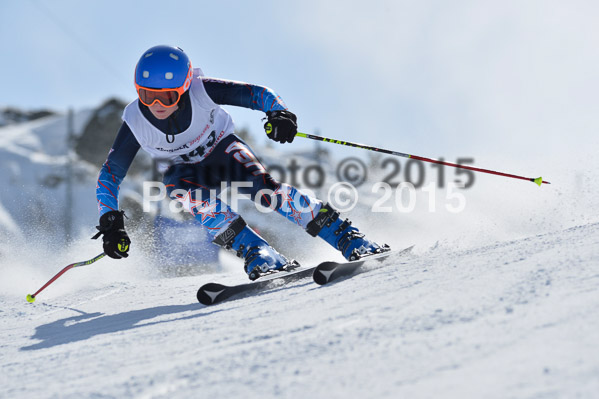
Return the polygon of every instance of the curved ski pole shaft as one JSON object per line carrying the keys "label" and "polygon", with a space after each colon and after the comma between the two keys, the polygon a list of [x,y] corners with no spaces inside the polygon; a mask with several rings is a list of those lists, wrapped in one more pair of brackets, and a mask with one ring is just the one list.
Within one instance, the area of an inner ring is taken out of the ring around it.
{"label": "curved ski pole shaft", "polygon": [[433,159],[399,152],[375,147],[371,146],[334,139],[298,132],[295,136],[320,141],[333,143],[341,145],[373,151],[388,154],[436,164],[475,171],[485,173],[529,181],[533,182],[540,186],[543,184],[550,184],[550,182],[544,180],[540,177],[536,178],[532,178],[505,173],[496,171],[448,162]]}
{"label": "curved ski pole shaft", "polygon": [[27,301],[31,303],[35,301],[35,298],[39,293],[56,280],[62,275],[69,270],[73,268],[78,267],[89,265],[99,260],[105,256],[105,253],[102,253],[89,260],[75,263],[69,265],[64,268],[53,277],[37,291],[33,294],[27,295]]}

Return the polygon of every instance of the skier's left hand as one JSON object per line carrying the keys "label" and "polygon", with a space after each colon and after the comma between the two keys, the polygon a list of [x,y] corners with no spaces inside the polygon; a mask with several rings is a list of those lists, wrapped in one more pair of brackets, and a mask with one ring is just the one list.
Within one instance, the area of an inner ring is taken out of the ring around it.
{"label": "skier's left hand", "polygon": [[266,112],[268,121],[264,124],[264,128],[268,137],[273,140],[281,143],[292,142],[294,139],[297,132],[297,120],[296,115],[289,111],[285,110],[278,110],[274,111],[270,111]]}

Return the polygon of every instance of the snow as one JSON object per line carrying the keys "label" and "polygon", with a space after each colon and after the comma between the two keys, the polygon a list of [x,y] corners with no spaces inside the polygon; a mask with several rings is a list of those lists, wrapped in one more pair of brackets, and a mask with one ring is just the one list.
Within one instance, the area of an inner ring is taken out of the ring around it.
{"label": "snow", "polygon": [[[370,237],[398,249],[416,244],[411,256],[389,259],[383,266],[321,288],[308,279],[210,307],[201,306],[194,297],[200,285],[212,281],[230,284],[247,282],[239,259],[221,252],[222,271],[168,278],[144,250],[148,233],[143,229],[131,232],[133,243],[130,258],[118,261],[105,258],[94,264],[68,271],[29,304],[24,299],[69,263],[92,258],[101,251],[100,242],[89,240],[97,221],[94,191],[97,169],[77,163],[73,166],[83,177],[74,184],[74,240],[65,248],[63,241],[64,190],[42,184],[66,166],[65,116],[53,116],[0,129],[0,294],[0,398],[182,398],[186,397],[437,398],[596,398],[599,387],[599,192],[594,154],[579,157],[576,165],[542,159],[510,160],[510,172],[527,171],[536,164],[553,185],[540,187],[530,183],[477,174],[474,188],[462,191],[467,204],[463,212],[448,212],[448,187],[430,192],[416,190],[416,206],[411,212],[399,212],[393,198],[381,205],[392,207],[393,213],[372,213],[372,206],[383,197],[367,184],[360,188],[360,203],[347,216]],[[273,227],[273,238],[281,251],[305,264],[341,257],[326,244],[290,227],[277,215],[243,214],[253,226],[261,220]],[[76,113],[75,132],[79,132],[90,112]],[[502,166],[501,158],[477,160],[481,167]],[[259,156],[277,161],[277,152],[258,147]]]}
{"label": "snow", "polygon": [[[209,307],[198,304],[193,297],[201,282],[231,280],[231,274],[163,279],[120,274],[132,265],[110,260],[66,273],[62,278],[76,285],[66,289],[58,282],[30,306],[23,296],[2,294],[0,397],[120,397],[150,398],[185,397],[304,397],[323,398],[370,397],[533,398],[594,397],[599,390],[599,252],[599,223],[594,223],[558,231],[466,250],[428,249],[405,258],[391,258],[385,266],[321,288],[308,279],[269,291]],[[91,272],[104,284],[85,285]],[[41,275],[22,286],[34,287],[43,282]]]}
{"label": "snow", "polygon": [[[73,225],[77,227],[95,222],[96,217],[88,210],[96,208],[94,196],[94,182],[99,169],[83,162],[74,162],[72,166],[74,175],[73,196],[76,200],[70,210],[65,207],[67,195],[64,182],[65,172],[70,160],[67,150],[67,115],[54,115],[32,121],[0,128],[0,167],[3,172],[0,176],[0,209],[4,209],[10,216],[10,220],[0,214],[0,232],[18,225],[19,235],[44,235],[44,241],[49,242],[59,237],[64,237],[65,216],[68,212],[73,220]],[[90,116],[91,110],[83,110],[74,114],[74,133],[79,134]]]}

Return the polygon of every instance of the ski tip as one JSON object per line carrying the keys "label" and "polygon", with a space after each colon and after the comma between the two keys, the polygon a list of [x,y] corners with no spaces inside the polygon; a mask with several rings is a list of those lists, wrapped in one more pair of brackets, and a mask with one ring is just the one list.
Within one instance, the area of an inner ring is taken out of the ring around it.
{"label": "ski tip", "polygon": [[330,280],[331,276],[339,265],[340,264],[336,262],[328,261],[322,263],[315,268],[313,274],[313,279],[315,283],[319,285],[323,285],[327,284]]}
{"label": "ski tip", "polygon": [[221,284],[213,283],[209,283],[202,286],[198,291],[196,296],[199,302],[207,306],[217,303],[221,298],[220,296],[228,287]]}
{"label": "ski tip", "polygon": [[327,284],[329,276],[318,269],[315,269],[314,273],[313,274],[313,280],[316,284],[321,285]]}
{"label": "ski tip", "polygon": [[32,294],[28,294],[26,298],[27,302],[32,303],[35,301],[35,296],[31,295]]}

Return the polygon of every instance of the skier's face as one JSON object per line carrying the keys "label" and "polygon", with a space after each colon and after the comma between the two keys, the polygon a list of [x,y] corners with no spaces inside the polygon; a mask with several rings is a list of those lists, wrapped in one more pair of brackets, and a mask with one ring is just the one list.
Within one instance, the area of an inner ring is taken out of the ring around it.
{"label": "skier's face", "polygon": [[151,110],[152,115],[158,119],[162,120],[167,118],[175,112],[178,108],[178,104],[174,106],[170,107],[165,107],[161,104],[159,102],[155,102],[154,104],[149,107],[147,107]]}

